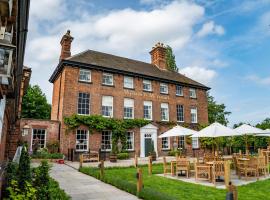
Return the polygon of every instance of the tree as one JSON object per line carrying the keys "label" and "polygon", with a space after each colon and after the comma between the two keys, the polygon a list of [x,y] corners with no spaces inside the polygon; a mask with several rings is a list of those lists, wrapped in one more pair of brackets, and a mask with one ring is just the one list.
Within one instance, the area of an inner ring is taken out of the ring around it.
{"label": "tree", "polygon": [[28,151],[26,145],[23,145],[21,152],[21,154],[18,169],[18,183],[21,190],[25,190],[26,186],[27,188],[27,183],[31,183],[32,181],[30,165],[30,157],[28,153]]}
{"label": "tree", "polygon": [[171,47],[169,46],[167,46],[166,49],[166,61],[167,69],[171,71],[176,71],[177,73],[178,69],[176,65],[175,56],[175,54],[174,56],[173,51]]}
{"label": "tree", "polygon": [[22,107],[22,117],[24,118],[43,119],[48,119],[50,118],[51,106],[52,105],[48,104],[45,94],[42,91],[38,85],[34,85],[34,86],[29,85],[29,86],[26,93],[23,98]]}
{"label": "tree", "polygon": [[262,121],[262,122],[257,124],[256,127],[259,128],[264,129],[262,130],[269,129],[270,129],[270,118],[266,118],[266,119]]}
{"label": "tree", "polygon": [[223,104],[218,104],[214,99],[214,97],[207,94],[208,100],[208,114],[209,122],[210,124],[216,122],[218,122],[224,125],[227,125],[229,121],[228,122],[227,116],[231,114],[231,112],[226,111],[226,106]]}

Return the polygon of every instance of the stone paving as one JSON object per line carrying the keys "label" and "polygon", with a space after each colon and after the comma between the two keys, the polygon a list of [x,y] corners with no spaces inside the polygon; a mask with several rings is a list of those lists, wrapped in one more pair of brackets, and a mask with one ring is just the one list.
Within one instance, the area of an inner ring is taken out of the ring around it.
{"label": "stone paving", "polygon": [[61,188],[64,189],[67,194],[74,200],[138,200],[137,197],[126,192],[118,189],[115,187],[102,182],[92,177],[79,172],[73,168],[64,164],[56,164],[54,163],[52,168],[50,174],[53,178],[59,182]]}

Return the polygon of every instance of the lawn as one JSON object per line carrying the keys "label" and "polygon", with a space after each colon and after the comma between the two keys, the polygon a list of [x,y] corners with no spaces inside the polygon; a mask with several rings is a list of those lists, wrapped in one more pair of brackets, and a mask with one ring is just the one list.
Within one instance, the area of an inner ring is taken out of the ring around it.
{"label": "lawn", "polygon": [[[178,180],[174,180],[163,177],[156,176],[155,174],[163,174],[163,169],[162,165],[153,165],[153,175],[149,176],[147,166],[142,166],[143,172],[143,181],[144,187],[142,191],[139,196],[147,200],[171,200],[175,199],[179,200],[183,199],[188,200],[200,200],[204,199],[211,200],[224,200],[226,195],[226,190],[217,189],[210,187],[204,186],[183,182]],[[105,176],[103,179],[103,181],[111,184],[123,190],[125,190],[133,194],[136,194],[136,169],[133,167],[127,167],[123,168],[105,168]],[[238,187],[239,200],[270,200],[270,180],[266,180],[264,181],[260,181],[244,186]],[[99,170],[96,168],[84,167],[79,170],[86,174],[99,178]]]}

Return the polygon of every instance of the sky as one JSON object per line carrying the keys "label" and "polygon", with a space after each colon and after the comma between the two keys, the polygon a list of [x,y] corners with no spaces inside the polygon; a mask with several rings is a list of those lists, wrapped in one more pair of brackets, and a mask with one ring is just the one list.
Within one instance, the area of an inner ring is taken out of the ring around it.
{"label": "sky", "polygon": [[218,103],[223,103],[232,114],[228,117],[231,126],[236,123],[243,122],[255,124],[270,116],[270,0],[192,0],[188,1],[176,0],[69,0],[32,0],[30,7],[30,14],[28,34],[24,64],[32,69],[31,84],[38,84],[46,95],[49,102],[51,102],[53,85],[48,81],[59,61],[61,36],[69,29],[74,39],[72,45],[72,55],[90,49],[148,62],[150,62],[149,52],[154,44],[161,42],[172,47],[175,55],[179,72],[210,87],[210,93]]}

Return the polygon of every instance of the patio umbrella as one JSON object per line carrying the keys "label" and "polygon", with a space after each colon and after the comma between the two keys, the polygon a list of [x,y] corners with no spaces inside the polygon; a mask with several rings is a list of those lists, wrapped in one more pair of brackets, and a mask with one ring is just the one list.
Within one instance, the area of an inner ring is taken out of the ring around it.
{"label": "patio umbrella", "polygon": [[265,129],[263,134],[258,134],[254,136],[257,136],[270,137],[270,129],[266,129],[266,131]]}
{"label": "patio umbrella", "polygon": [[244,124],[234,129],[239,135],[244,135],[245,137],[246,152],[247,150],[248,152],[248,137],[246,136],[251,135],[264,134],[265,132],[261,129],[257,128],[247,124]]}
{"label": "patio umbrella", "polygon": [[[232,129],[221,124],[217,122],[216,122],[201,130],[197,133],[192,135],[191,137],[205,137],[214,138],[212,139],[219,137],[223,137],[234,136],[238,134],[237,132]],[[212,145],[212,151],[213,149],[213,143]]]}
{"label": "patio umbrella", "polygon": [[192,135],[197,133],[198,132],[191,129],[189,129],[178,125],[160,135],[159,138],[170,137],[185,136],[187,136]]}

